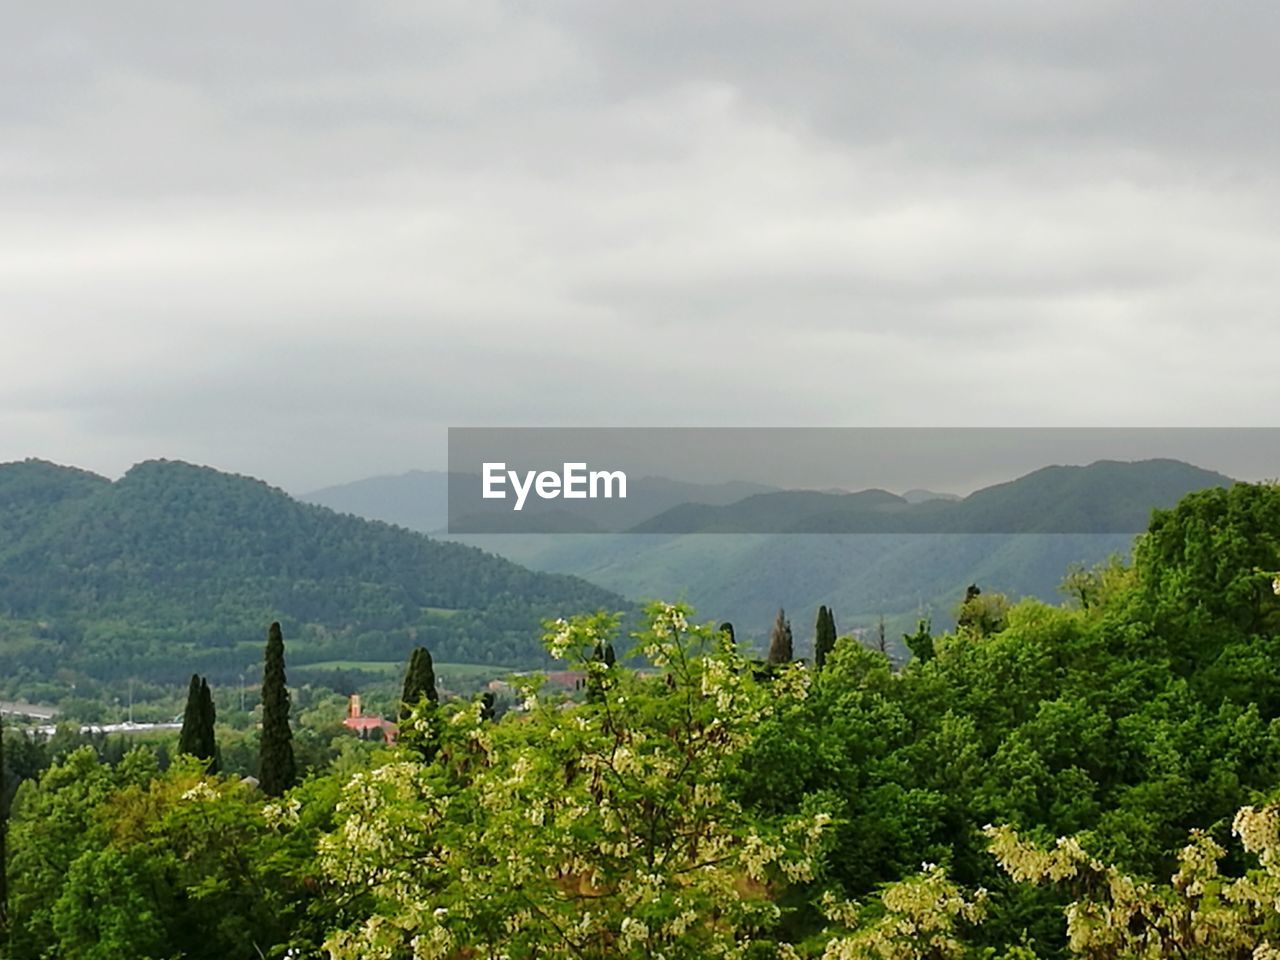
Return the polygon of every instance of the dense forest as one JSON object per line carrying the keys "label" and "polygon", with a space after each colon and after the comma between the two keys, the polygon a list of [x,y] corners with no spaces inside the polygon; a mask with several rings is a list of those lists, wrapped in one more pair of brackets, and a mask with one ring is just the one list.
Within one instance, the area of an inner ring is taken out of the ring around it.
{"label": "dense forest", "polygon": [[[756,661],[737,648],[729,625],[698,624],[684,605],[655,604],[630,640],[645,669],[631,669],[617,615],[600,611],[546,622],[546,653],[585,674],[585,691],[555,694],[535,677],[517,678],[519,704],[497,719],[484,699],[411,703],[396,745],[347,752],[273,797],[237,774],[212,774],[193,757],[166,762],[144,746],[106,763],[92,748],[68,749],[12,792],[7,855],[9,954],[16,957],[647,958],[969,958],[1280,957],[1280,486],[1242,484],[1198,492],[1154,516],[1127,563],[1071,573],[1064,603],[1006,602],[991,583],[970,591],[954,631],[934,634],[925,622],[906,641],[914,656],[904,667],[847,636],[830,643],[831,611],[817,617],[824,663]],[[325,560],[281,557],[282,581]],[[29,749],[11,735],[6,751]]]}
{"label": "dense forest", "polygon": [[299,502],[262,482],[178,462],[154,461],[139,464],[114,483],[90,473],[37,461],[0,465],[0,677],[26,679],[19,693],[62,670],[105,681],[133,677],[177,684],[194,670],[227,681],[256,657],[262,624],[279,619],[294,639],[297,663],[333,659],[399,661],[416,643],[428,643],[443,660],[514,665],[545,662],[535,637],[539,621],[562,610],[618,606],[621,598],[572,577],[536,573],[481,551]]}

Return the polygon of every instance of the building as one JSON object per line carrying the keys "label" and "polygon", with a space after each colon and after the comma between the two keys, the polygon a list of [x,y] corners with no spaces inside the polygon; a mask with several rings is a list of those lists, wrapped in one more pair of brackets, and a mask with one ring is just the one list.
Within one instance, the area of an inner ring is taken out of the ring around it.
{"label": "building", "polygon": [[360,694],[350,695],[347,717],[343,720],[343,726],[356,732],[362,740],[381,739],[389,744],[395,742],[398,731],[397,725],[380,717],[363,715]]}

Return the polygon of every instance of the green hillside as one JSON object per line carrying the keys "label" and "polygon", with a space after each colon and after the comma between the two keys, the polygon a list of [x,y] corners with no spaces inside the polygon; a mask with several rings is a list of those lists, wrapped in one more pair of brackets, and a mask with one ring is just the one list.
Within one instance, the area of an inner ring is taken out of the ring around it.
{"label": "green hillside", "polygon": [[1011,481],[982,489],[960,500],[933,499],[914,502],[879,489],[847,494],[791,491],[758,494],[727,505],[683,504],[636,524],[635,533],[992,533],[1136,533],[1145,529],[1153,508],[1171,506],[1188,492],[1232,483],[1229,477],[1174,460],[1156,459],[1133,462],[1099,461],[1086,466],[1049,466]]}
{"label": "green hillside", "polygon": [[[635,598],[679,596],[715,618],[733,620],[741,636],[763,642],[778,607],[785,606],[806,627],[796,635],[802,650],[811,637],[809,620],[820,603],[835,607],[842,631],[873,627],[884,614],[893,637],[912,625],[918,615],[930,616],[939,627],[948,626],[967,585],[974,582],[1014,598],[1029,596],[1055,602],[1065,572],[1071,564],[1092,565],[1128,552],[1134,537],[1128,533],[983,533],[964,530],[1010,529],[1025,515],[1052,529],[1127,528],[1136,516],[1144,528],[1153,509],[1172,506],[1185,493],[1231,483],[1225,476],[1175,461],[1153,460],[1136,463],[1101,462],[1085,467],[1053,467],[979,491],[958,502],[928,501],[918,508],[951,512],[948,519],[931,518],[934,529],[954,532],[909,533],[641,534],[584,537],[543,535],[475,536],[465,540],[537,569],[573,574]],[[844,501],[869,510],[908,509],[906,501],[880,490],[851,495],[795,492],[757,495],[729,507],[690,505],[678,509],[706,518],[709,529],[731,528],[751,511],[756,522],[766,513],[785,528],[806,516],[820,516]]]}
{"label": "green hillside", "polygon": [[542,659],[536,639],[540,619],[570,610],[623,607],[622,598],[572,577],[536,573],[477,549],[298,502],[261,481],[177,462],[155,461],[138,464],[117,482],[49,463],[29,461],[0,467],[0,672],[37,678],[62,671],[106,679],[135,676],[167,680],[197,671],[230,678],[259,659],[264,625],[277,618],[284,624],[292,663],[341,659],[398,660],[416,643],[427,643],[443,661],[529,665]]}

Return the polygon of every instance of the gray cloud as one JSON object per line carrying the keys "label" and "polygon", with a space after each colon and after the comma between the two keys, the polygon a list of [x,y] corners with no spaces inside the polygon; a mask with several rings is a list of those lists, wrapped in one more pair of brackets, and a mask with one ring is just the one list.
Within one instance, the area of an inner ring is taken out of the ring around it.
{"label": "gray cloud", "polygon": [[443,429],[450,424],[1013,425],[1260,425],[1274,420],[1280,291],[1277,82],[1273,52],[1280,8],[1253,3],[1000,0],[836,3],[467,3],[26,6],[10,14],[0,73],[0,460],[38,454],[112,473],[145,456],[182,456],[257,474],[298,491],[375,472],[443,464]]}

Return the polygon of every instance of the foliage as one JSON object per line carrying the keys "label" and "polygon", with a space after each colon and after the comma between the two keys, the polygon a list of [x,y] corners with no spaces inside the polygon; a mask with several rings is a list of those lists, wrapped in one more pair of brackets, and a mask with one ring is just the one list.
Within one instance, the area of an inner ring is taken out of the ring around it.
{"label": "foliage", "polygon": [[275,946],[315,944],[319,933],[312,925],[324,912],[319,903],[320,879],[313,873],[315,840],[328,824],[336,794],[323,784],[304,788],[274,805],[238,778],[210,777],[196,761],[177,764],[161,775],[149,750],[131,752],[115,769],[100,764],[90,750],[82,748],[23,788],[14,816],[14,925],[11,948],[16,957],[56,956],[76,960],[183,957],[216,960],[232,956],[265,956]]}
{"label": "foliage", "polygon": [[1065,910],[1068,945],[1073,955],[1098,960],[1171,957],[1280,958],[1280,807],[1243,807],[1233,819],[1232,833],[1255,862],[1241,876],[1230,876],[1221,869],[1227,851],[1205,831],[1194,831],[1177,856],[1177,867],[1168,884],[1159,884],[1134,877],[1089,855],[1077,839],[1062,836],[1049,848],[1027,841],[1009,827],[986,827],[993,855],[1017,882],[1065,886],[1075,897]]}
{"label": "foliage", "polygon": [[815,655],[814,660],[815,666],[818,670],[822,669],[838,638],[833,613],[823,604],[819,609],[815,632]]}
{"label": "foliage", "polygon": [[401,722],[408,718],[413,708],[424,699],[433,704],[438,703],[439,697],[431,654],[425,647],[415,647],[411,655],[408,667],[405,674],[398,715]]}
{"label": "foliage", "polygon": [[283,636],[279,622],[270,625],[265,652],[262,692],[262,728],[259,752],[259,778],[262,789],[268,796],[277,796],[293,785],[296,775],[296,768],[289,717],[290,711],[290,696],[286,682]]}
{"label": "foliage", "polygon": [[[105,757],[111,740],[80,750],[70,727],[46,744],[12,734],[3,742],[9,779],[23,778],[12,805],[9,908],[15,957],[193,957],[281,955],[340,958],[601,957],[962,958],[970,960],[1184,956],[1198,958],[1280,958],[1280,701],[1275,670],[1280,601],[1280,487],[1198,495],[1155,519],[1132,564],[1074,572],[1066,607],[1028,601],[979,610],[952,634],[920,626],[905,668],[848,637],[836,641],[819,672],[789,661],[765,670],[739,656],[728,630],[692,624],[687,607],[656,604],[623,657],[608,656],[620,632],[618,617],[601,613],[548,623],[546,654],[585,674],[584,689],[553,695],[536,675],[519,678],[519,705],[498,718],[485,701],[419,699],[394,750],[338,736],[339,697],[302,692],[294,744],[317,772],[275,800],[183,759],[166,769],[151,749]],[[241,758],[257,733],[221,728],[223,750]],[[273,629],[286,719],[282,634]]]}
{"label": "foliage", "polygon": [[218,771],[217,747],[215,734],[216,710],[207,680],[193,674],[191,680],[178,743],[178,752],[206,761],[211,773]]}
{"label": "foliage", "polygon": [[786,619],[784,611],[780,608],[772,628],[767,656],[767,662],[771,665],[779,665],[790,663],[794,658],[793,639],[790,621]]}
{"label": "foliage", "polygon": [[[607,958],[745,956],[752,944],[765,943],[780,917],[776,891],[816,876],[829,814],[813,808],[788,815],[755,816],[732,799],[722,784],[754,736],[752,731],[781,701],[805,697],[810,679],[799,664],[782,671],[768,693],[755,683],[745,662],[723,644],[718,630],[689,623],[683,606],[655,605],[648,629],[636,635],[637,651],[663,672],[656,678],[625,672],[601,687],[600,701],[567,709],[532,685],[525,692],[525,711],[495,726],[481,723],[478,705],[450,708],[437,763],[394,762],[358,776],[348,785],[338,809],[339,828],[321,844],[321,861],[331,882],[365,893],[373,909],[364,921],[332,937],[329,946],[335,959],[394,956],[411,948],[416,957],[460,956],[473,949],[486,956]],[[551,623],[545,640],[552,655],[595,675],[611,670],[594,652],[611,639],[618,619],[600,614]]]}

